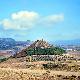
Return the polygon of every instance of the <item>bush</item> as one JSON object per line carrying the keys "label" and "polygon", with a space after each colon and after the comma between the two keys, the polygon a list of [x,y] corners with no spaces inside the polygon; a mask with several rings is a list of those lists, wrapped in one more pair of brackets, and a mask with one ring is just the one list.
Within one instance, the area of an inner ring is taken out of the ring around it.
{"label": "bush", "polygon": [[26,52],[27,55],[61,55],[66,51],[61,48],[57,47],[52,47],[50,48],[36,48],[32,49],[34,48],[29,48]]}
{"label": "bush", "polygon": [[2,58],[1,60],[0,58],[0,62],[6,61],[7,59],[6,58]]}

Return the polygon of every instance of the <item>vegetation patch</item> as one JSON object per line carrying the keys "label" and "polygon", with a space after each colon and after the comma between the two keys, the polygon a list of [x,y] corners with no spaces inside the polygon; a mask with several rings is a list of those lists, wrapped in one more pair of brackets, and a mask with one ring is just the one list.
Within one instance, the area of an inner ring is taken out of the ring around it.
{"label": "vegetation patch", "polygon": [[66,51],[61,48],[57,47],[45,48],[39,48],[35,47],[37,48],[31,48],[27,49],[26,54],[27,55],[61,55]]}

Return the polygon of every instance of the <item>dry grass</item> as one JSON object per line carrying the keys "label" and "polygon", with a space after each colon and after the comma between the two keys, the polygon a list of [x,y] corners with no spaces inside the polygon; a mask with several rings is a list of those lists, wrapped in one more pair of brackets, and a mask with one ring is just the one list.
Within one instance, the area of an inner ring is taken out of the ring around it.
{"label": "dry grass", "polygon": [[[0,68],[0,80],[77,80],[78,77],[79,77],[80,74],[79,72],[64,72],[64,71],[46,71],[47,70],[11,69],[11,68]],[[74,78],[74,79],[70,79],[70,78]],[[66,79],[64,79],[65,77]],[[74,76],[74,75],[76,75]],[[66,76],[68,76],[66,77]],[[73,75],[73,76],[72,75]],[[67,78],[68,77],[68,78]]]}
{"label": "dry grass", "polygon": [[[69,71],[59,70],[60,71],[52,70],[47,70],[39,68],[39,64],[48,63],[44,61],[38,62],[32,62],[28,64],[38,65],[37,68],[35,67],[36,68],[32,67],[35,69],[27,68],[26,69],[26,65],[25,61],[23,62],[22,60],[24,59],[20,60],[22,59],[18,59],[12,58],[14,59],[10,59],[1,63],[0,64],[0,80],[80,80],[80,73],[78,70],[77,72],[73,71],[74,72]],[[72,63],[74,62],[69,63],[68,62],[66,63],[70,65],[75,63]],[[80,64],[80,62],[75,62],[79,64]]]}

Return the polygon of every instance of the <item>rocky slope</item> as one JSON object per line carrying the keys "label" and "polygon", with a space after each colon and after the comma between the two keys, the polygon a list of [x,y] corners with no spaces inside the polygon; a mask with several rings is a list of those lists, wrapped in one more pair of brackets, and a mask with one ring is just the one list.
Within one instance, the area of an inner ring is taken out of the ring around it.
{"label": "rocky slope", "polygon": [[43,40],[38,40],[36,41],[28,47],[29,48],[24,49],[20,52],[15,55],[15,57],[25,57],[26,55],[26,53],[27,49],[33,48],[31,49],[39,48],[45,49],[43,48],[49,48],[53,45],[51,45],[42,39]]}

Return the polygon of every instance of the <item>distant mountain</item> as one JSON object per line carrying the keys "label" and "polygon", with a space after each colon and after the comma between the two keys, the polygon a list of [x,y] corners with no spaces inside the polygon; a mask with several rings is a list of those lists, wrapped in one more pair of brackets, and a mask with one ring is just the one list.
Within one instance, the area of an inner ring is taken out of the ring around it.
{"label": "distant mountain", "polygon": [[57,45],[69,45],[80,46],[80,39],[76,39],[72,40],[59,40],[51,42],[50,43]]}
{"label": "distant mountain", "polygon": [[12,49],[16,49],[16,46],[20,46],[24,47],[30,45],[32,42],[30,40],[24,41],[15,41],[14,39],[10,38],[0,38],[0,50],[5,50]]}
{"label": "distant mountain", "polygon": [[33,44],[32,43],[32,41],[28,40],[26,41],[16,41],[16,46],[25,46]]}
{"label": "distant mountain", "polygon": [[10,38],[0,38],[0,50],[3,50],[10,49],[14,46],[16,45],[16,41],[14,39]]}

